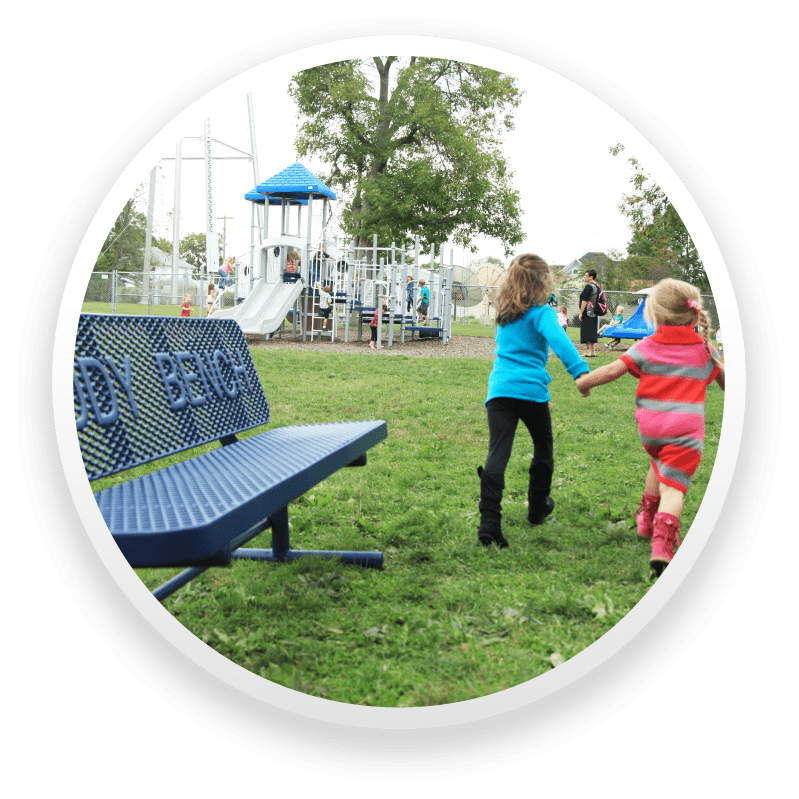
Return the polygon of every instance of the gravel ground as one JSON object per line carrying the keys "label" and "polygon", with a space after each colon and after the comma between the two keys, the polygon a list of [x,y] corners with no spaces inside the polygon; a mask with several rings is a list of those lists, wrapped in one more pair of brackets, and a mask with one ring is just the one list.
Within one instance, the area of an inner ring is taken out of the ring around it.
{"label": "gravel ground", "polygon": [[[357,343],[357,330],[350,337],[350,342],[345,344],[342,333],[334,343],[328,340],[321,341],[317,339],[303,343],[300,339],[293,340],[290,334],[269,339],[258,336],[247,336],[248,345],[266,348],[301,350],[324,352],[349,353],[358,353],[372,356],[399,355],[418,357],[435,357],[480,358],[493,359],[495,346],[493,337],[454,335],[447,344],[443,345],[440,340],[428,339],[407,340],[403,345],[396,338],[391,348],[387,346],[384,339],[382,348],[373,350],[369,348],[368,332],[364,334],[364,340]],[[598,354],[607,351],[607,346],[603,343],[596,346]],[[615,348],[616,353],[627,349],[627,344],[623,343]],[[582,355],[585,350],[584,345],[576,344],[578,350]]]}

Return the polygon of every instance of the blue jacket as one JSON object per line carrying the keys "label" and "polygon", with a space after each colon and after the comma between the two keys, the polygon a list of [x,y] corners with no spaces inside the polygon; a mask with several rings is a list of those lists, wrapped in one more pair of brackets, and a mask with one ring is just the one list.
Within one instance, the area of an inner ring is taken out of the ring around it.
{"label": "blue jacket", "polygon": [[581,358],[574,345],[558,323],[555,310],[548,305],[531,307],[523,317],[497,328],[494,366],[488,380],[488,393],[486,401],[500,397],[514,398],[537,402],[547,402],[550,398],[548,388],[551,378],[546,369],[550,346],[573,379],[590,370],[585,360]]}

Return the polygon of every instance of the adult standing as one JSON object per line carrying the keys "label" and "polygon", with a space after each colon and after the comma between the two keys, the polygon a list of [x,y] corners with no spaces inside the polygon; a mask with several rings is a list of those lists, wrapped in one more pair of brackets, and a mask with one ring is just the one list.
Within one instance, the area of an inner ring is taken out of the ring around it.
{"label": "adult standing", "polygon": [[406,292],[406,299],[407,305],[406,309],[407,313],[411,313],[413,306],[413,295],[415,287],[415,284],[411,275],[407,275]]}
{"label": "adult standing", "polygon": [[586,357],[596,357],[595,346],[598,339],[598,320],[594,313],[594,304],[598,298],[600,288],[596,282],[597,272],[592,269],[585,272],[584,277],[585,286],[580,295],[580,311],[579,315],[580,325],[580,342],[586,346]]}

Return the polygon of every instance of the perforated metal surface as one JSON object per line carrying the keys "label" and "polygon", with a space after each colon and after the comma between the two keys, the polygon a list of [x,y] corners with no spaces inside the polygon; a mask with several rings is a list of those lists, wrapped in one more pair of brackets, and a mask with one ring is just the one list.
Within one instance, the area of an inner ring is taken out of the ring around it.
{"label": "perforated metal surface", "polygon": [[81,314],[76,338],[73,380],[76,425],[87,476],[92,480],[269,422],[269,409],[241,330],[235,320]]}
{"label": "perforated metal surface", "polygon": [[132,480],[98,492],[95,497],[102,515],[121,550],[131,566],[185,565],[208,557],[228,543],[234,535],[259,523],[353,460],[387,436],[385,421],[357,421],[276,428]]}

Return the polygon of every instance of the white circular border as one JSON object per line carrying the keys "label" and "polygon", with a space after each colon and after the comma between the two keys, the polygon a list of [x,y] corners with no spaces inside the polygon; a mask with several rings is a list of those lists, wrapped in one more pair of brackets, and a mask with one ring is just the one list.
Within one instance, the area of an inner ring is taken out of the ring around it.
{"label": "white circular border", "polygon": [[[580,695],[576,682],[620,651],[652,622],[681,585],[704,548],[722,508],[733,475],[742,434],[744,415],[744,374],[742,334],[733,288],[713,233],[689,189],[710,209],[710,201],[696,165],[676,144],[661,121],[648,118],[619,88],[611,86],[587,67],[513,36],[499,37],[471,27],[446,24],[365,22],[361,34],[350,25],[344,31],[326,26],[291,41],[253,49],[207,71],[154,108],[147,125],[137,128],[114,158],[120,177],[90,222],[67,281],[54,344],[53,377],[53,415],[66,478],[88,537],[123,593],[103,598],[111,602],[129,602],[168,644],[214,678],[266,705],[323,722],[389,730],[433,728],[485,719],[525,707],[558,693],[564,705]],[[208,114],[204,106],[215,88],[230,84],[248,69],[290,53],[297,69],[359,53],[388,51],[407,52],[411,50],[469,60],[517,75],[527,61],[554,71],[601,99],[635,127],[641,136],[627,146],[655,176],[678,208],[701,252],[724,323],[726,362],[732,366],[727,378],[723,427],[715,465],[702,503],[680,555],[635,608],[594,644],[556,669],[523,684],[489,696],[444,706],[402,709],[362,707],[310,697],[264,680],[226,659],[191,634],[154,599],[132,571],[113,542],[100,515],[85,476],[75,433],[70,393],[74,332],[86,284],[99,245],[133,186],[182,134],[176,130],[193,113],[199,121]],[[191,667],[184,658],[177,658],[181,668]],[[411,43],[422,39],[423,49]]]}

